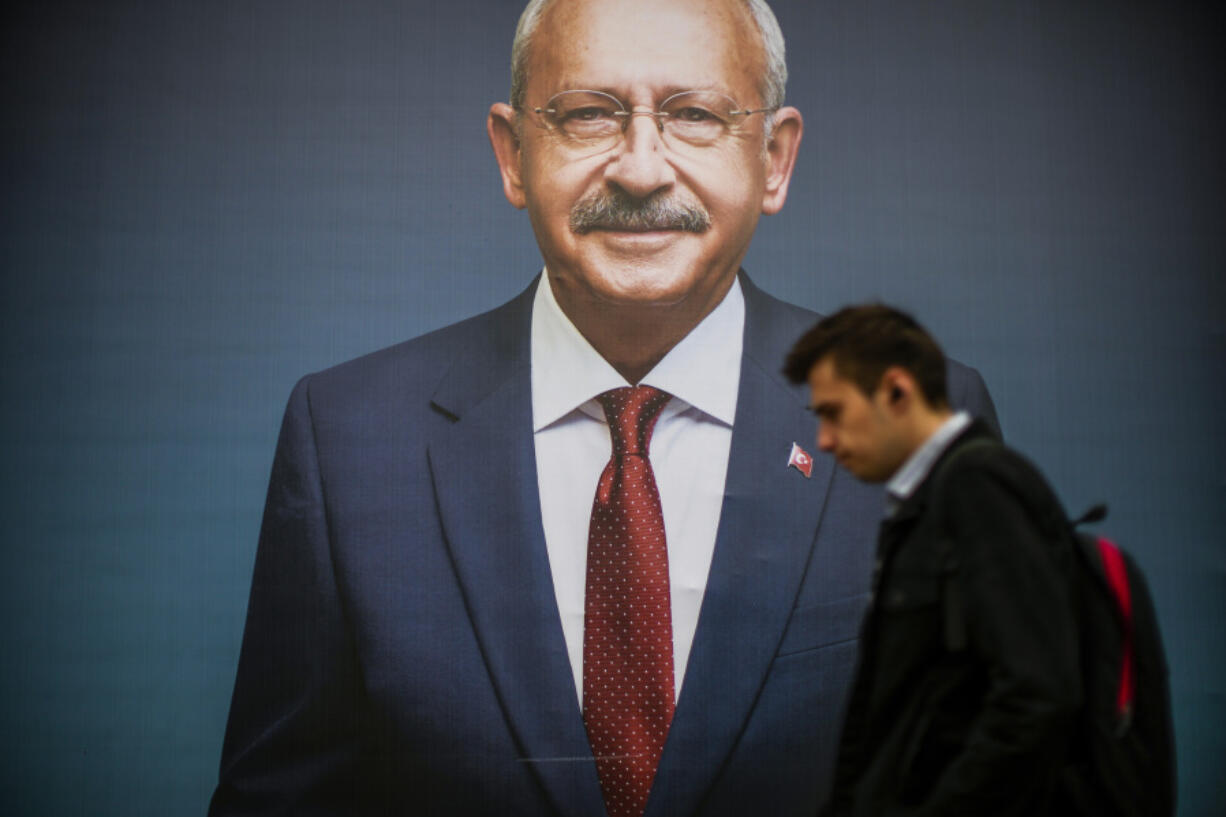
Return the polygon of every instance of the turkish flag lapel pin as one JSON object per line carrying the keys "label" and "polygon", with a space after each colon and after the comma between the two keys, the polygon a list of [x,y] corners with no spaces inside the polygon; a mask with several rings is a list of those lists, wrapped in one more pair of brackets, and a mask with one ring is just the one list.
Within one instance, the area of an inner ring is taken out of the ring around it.
{"label": "turkish flag lapel pin", "polygon": [[812,456],[798,445],[797,443],[793,442],[787,466],[794,467],[804,475],[807,479],[811,477],[813,462]]}

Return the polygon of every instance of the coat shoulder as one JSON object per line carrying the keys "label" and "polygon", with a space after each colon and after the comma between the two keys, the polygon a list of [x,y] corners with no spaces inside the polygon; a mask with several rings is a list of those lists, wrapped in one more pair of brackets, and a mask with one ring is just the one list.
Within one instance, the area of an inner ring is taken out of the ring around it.
{"label": "coat shoulder", "polygon": [[[1056,492],[1038,467],[1022,453],[1003,444],[959,446],[946,457],[940,482],[942,494],[952,497],[971,498],[960,504],[972,510],[982,510],[981,506],[991,504],[986,499],[993,496],[999,501],[1006,499],[1019,505],[1050,536],[1062,538],[1067,529],[1067,514]],[[986,438],[990,432],[981,424],[977,424],[980,433],[970,438]]]}

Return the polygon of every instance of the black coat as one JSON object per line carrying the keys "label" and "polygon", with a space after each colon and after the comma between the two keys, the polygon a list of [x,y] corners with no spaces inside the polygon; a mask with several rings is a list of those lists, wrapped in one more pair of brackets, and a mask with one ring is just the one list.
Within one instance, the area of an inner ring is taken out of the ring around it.
{"label": "black coat", "polygon": [[863,626],[859,663],[845,721],[828,815],[1046,815],[1048,798],[1065,754],[1081,695],[1076,622],[1070,597],[1072,554],[1064,510],[1036,468],[1003,445],[977,446],[951,461],[951,454],[972,439],[992,436],[978,421],[960,435],[909,499],[881,527],[873,600]]}

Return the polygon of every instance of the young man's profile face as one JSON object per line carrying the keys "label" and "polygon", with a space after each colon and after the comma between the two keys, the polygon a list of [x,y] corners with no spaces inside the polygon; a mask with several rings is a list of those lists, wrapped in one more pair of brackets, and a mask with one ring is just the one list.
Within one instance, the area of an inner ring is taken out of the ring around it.
{"label": "young man's profile face", "polygon": [[839,463],[860,480],[871,483],[878,483],[887,481],[906,459],[909,452],[897,413],[892,407],[890,389],[880,385],[871,395],[865,395],[857,385],[839,375],[831,358],[826,356],[810,370],[808,379],[812,407],[819,420],[817,442],[819,449],[833,454]]}
{"label": "young man's profile face", "polygon": [[[582,89],[607,92],[632,111],[654,111],[667,97],[685,90],[715,90],[734,100],[739,108],[759,108],[764,56],[754,20],[741,4],[708,0],[631,0],[617,3],[567,1],[548,8],[532,40],[517,157],[520,186],[507,192],[513,203],[526,207],[555,286],[575,297],[617,304],[675,304],[690,298],[716,302],[727,290],[748,247],[760,213],[781,208],[787,186],[768,182],[770,162],[764,151],[763,113],[743,116],[723,138],[700,149],[680,150],[670,146],[651,116],[630,116],[623,139],[596,154],[569,141],[531,112],[564,91]],[[576,203],[620,194],[633,202],[656,198],[705,213],[709,226],[697,231],[675,228],[628,229],[620,226],[575,230],[571,222]]]}

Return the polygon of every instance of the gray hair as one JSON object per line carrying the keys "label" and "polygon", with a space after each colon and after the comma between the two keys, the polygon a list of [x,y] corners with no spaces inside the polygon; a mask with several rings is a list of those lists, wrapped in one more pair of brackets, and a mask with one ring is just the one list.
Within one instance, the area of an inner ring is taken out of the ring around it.
{"label": "gray hair", "polygon": [[[765,73],[759,88],[763,106],[773,109],[780,107],[784,102],[787,73],[784,38],[776,18],[765,0],[742,0],[748,8],[760,33],[766,62]],[[527,60],[532,38],[545,11],[554,0],[530,0],[519,19],[512,46],[511,60],[512,78],[510,96],[510,105],[517,110],[522,110],[524,93],[527,80]]]}

